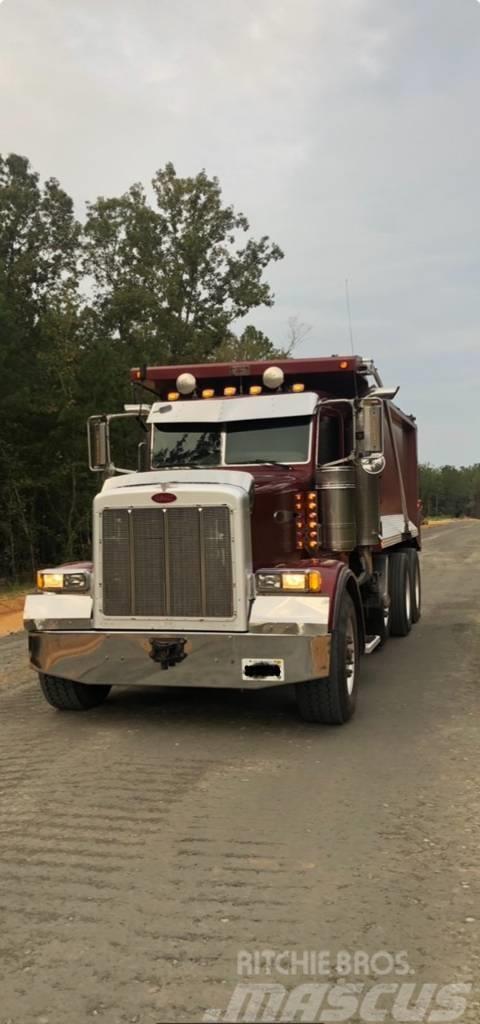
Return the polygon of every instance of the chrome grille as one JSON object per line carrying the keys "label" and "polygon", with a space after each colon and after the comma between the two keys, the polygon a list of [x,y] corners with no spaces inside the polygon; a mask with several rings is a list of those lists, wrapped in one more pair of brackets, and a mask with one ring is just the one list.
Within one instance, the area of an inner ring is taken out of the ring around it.
{"label": "chrome grille", "polygon": [[233,586],[230,514],[227,507],[195,507],[160,509],[156,508],[106,509],[102,515],[103,612],[107,616],[122,616],[186,618],[229,618],[233,616]]}

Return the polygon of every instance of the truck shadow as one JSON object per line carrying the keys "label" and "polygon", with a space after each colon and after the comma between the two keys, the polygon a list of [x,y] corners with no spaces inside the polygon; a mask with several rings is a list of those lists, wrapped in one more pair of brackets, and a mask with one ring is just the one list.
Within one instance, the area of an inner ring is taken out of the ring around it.
{"label": "truck shadow", "polygon": [[114,688],[104,705],[84,717],[91,722],[93,716],[97,722],[110,722],[116,725],[149,727],[162,730],[165,726],[172,730],[179,726],[183,729],[187,726],[223,729],[260,728],[285,724],[290,729],[295,722],[301,727],[312,728],[300,720],[293,687],[281,686],[255,691],[201,688]]}

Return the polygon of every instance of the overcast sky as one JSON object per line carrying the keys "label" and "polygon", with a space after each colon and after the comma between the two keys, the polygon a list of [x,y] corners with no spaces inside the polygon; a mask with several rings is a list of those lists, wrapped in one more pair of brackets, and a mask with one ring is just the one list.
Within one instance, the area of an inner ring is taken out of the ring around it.
{"label": "overcast sky", "polygon": [[419,419],[421,457],[436,464],[480,462],[480,159],[480,2],[474,0],[165,0],[0,0],[0,152],[25,153],[42,176],[57,175],[83,217],[85,199],[122,192],[135,180],[149,181],[155,169],[171,159],[180,174],[193,174],[202,168],[220,177],[225,199],[246,213],[256,234],[268,233],[286,252],[269,276],[277,298],[273,309],[258,310],[249,318],[276,342],[286,342],[288,317],[297,316],[312,327],[298,354],[319,355],[350,351],[344,281],[349,278],[355,351],[376,360],[386,384],[401,384],[399,403]]}

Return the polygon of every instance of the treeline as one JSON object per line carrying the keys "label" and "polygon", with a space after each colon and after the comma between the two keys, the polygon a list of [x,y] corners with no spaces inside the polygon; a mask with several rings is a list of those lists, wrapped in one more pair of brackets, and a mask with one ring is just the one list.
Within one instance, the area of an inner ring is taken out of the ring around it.
{"label": "treeline", "polygon": [[90,554],[90,506],[96,483],[87,470],[85,419],[93,412],[120,411],[123,401],[129,401],[128,370],[133,365],[241,358],[267,358],[285,354],[252,325],[236,337],[231,324],[261,306],[272,306],[274,297],[264,275],[268,267],[284,255],[267,236],[252,239],[246,217],[223,203],[219,181],[201,172],[194,177],[180,178],[171,163],[155,174],[149,193],[138,183],[120,197],[100,198],[88,204],[83,223],[76,218],[72,200],[55,178],[42,183],[26,158],[11,154],[0,160],[0,580],[17,580],[31,575],[35,568]]}
{"label": "treeline", "polygon": [[458,468],[448,465],[438,468],[425,463],[420,468],[420,490],[424,515],[427,519],[432,516],[456,517],[461,516],[480,517],[480,463],[471,466]]}

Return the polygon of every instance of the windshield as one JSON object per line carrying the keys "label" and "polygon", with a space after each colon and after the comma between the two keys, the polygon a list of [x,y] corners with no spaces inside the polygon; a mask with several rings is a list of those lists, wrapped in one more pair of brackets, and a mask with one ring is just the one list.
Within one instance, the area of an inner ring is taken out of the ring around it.
{"label": "windshield", "polygon": [[167,425],[156,425],[154,436],[154,445],[152,463],[153,468],[172,467],[219,466],[221,462],[221,431],[220,426],[214,425],[202,426],[193,424],[183,425],[175,424]]}
{"label": "windshield", "polygon": [[278,418],[250,423],[240,422],[221,424],[155,424],[152,464],[153,468],[186,467],[206,467],[277,463],[281,464],[302,463],[308,462],[311,418],[307,417]]}

